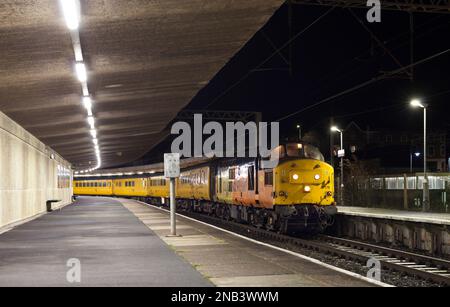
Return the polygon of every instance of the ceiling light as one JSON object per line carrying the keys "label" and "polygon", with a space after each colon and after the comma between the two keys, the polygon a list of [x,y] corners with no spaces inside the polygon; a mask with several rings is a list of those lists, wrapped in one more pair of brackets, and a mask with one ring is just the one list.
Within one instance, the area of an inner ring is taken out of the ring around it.
{"label": "ceiling light", "polygon": [[80,20],[80,13],[79,4],[77,0],[60,0],[62,7],[64,16],[67,26],[70,30],[74,30],[78,29]]}
{"label": "ceiling light", "polygon": [[95,129],[91,129],[93,130],[90,130],[90,132],[93,138],[97,138],[97,131]]}
{"label": "ceiling light", "polygon": [[91,129],[95,129],[95,121],[94,117],[90,116],[87,118],[87,120],[88,122],[91,128]]}
{"label": "ceiling light", "polygon": [[82,85],[82,89],[84,97],[85,96],[89,96],[89,90],[86,82],[85,81]]}
{"label": "ceiling light", "polygon": [[98,145],[98,139],[94,138],[93,141],[94,144],[97,145]]}
{"label": "ceiling light", "polygon": [[87,81],[87,77],[86,68],[84,63],[76,63],[76,73],[78,78],[80,82],[85,82]]}
{"label": "ceiling light", "polygon": [[83,104],[86,109],[92,108],[92,99],[89,97],[83,97]]}

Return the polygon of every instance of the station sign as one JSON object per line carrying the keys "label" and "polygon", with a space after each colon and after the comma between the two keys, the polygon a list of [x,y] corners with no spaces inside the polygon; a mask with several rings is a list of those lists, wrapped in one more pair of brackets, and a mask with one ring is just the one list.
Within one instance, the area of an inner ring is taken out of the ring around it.
{"label": "station sign", "polygon": [[164,154],[164,176],[167,178],[176,178],[180,176],[180,154],[178,153],[167,153],[169,154]]}

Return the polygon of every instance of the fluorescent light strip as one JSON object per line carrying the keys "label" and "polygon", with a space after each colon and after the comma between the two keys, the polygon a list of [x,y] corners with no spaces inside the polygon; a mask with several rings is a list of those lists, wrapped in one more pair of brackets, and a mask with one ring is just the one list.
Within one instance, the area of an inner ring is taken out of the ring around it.
{"label": "fluorescent light strip", "polygon": [[95,120],[93,116],[88,116],[87,120],[91,128],[91,129],[95,129]]}
{"label": "fluorescent light strip", "polygon": [[90,94],[89,95],[89,90],[86,82],[83,82],[82,84],[82,88],[83,96],[89,96]]}
{"label": "fluorescent light strip", "polygon": [[82,83],[87,81],[87,74],[85,64],[81,62],[77,62],[76,65],[76,73],[79,81],[82,82]]}
{"label": "fluorescent light strip", "polygon": [[80,18],[80,8],[78,0],[60,0],[62,6],[63,12],[67,27],[71,30],[77,30],[79,26]]}

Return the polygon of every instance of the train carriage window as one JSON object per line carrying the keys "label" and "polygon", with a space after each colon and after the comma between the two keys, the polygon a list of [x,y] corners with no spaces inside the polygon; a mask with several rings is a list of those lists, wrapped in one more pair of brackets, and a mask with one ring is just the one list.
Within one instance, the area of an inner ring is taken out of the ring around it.
{"label": "train carriage window", "polygon": [[266,171],[264,174],[264,185],[268,186],[272,186],[273,184],[273,171]]}
{"label": "train carriage window", "polygon": [[255,184],[254,179],[255,181],[255,176],[254,172],[255,168],[253,165],[248,167],[248,189],[249,191],[253,191],[255,188]]}
{"label": "train carriage window", "polygon": [[233,183],[234,182],[230,181],[228,183],[228,192],[232,192],[233,190]]}
{"label": "train carriage window", "polygon": [[107,183],[105,182],[103,182],[103,187],[107,187]]}
{"label": "train carriage window", "polygon": [[235,170],[234,168],[230,168],[229,171],[229,179],[233,180],[234,178],[235,180]]}

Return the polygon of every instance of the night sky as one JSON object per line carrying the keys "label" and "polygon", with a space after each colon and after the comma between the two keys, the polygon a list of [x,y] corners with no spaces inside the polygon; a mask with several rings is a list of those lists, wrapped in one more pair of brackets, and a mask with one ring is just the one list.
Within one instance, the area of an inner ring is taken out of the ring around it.
{"label": "night sky", "polygon": [[[358,19],[382,42],[403,66],[410,65],[410,17],[408,12],[382,11],[381,23],[368,23],[365,17],[367,10],[335,8],[299,5],[292,5],[292,36],[302,31],[323,14],[322,18],[294,40],[291,47],[285,48],[262,66],[258,66],[289,39],[288,5],[283,5],[265,26],[192,101],[188,108],[193,109],[262,111],[264,121],[272,121],[308,107],[327,98],[400,67],[360,23]],[[305,132],[314,130],[320,133],[328,133],[330,116],[334,117],[337,124],[343,127],[351,121],[357,122],[361,127],[374,129],[421,130],[422,113],[407,106],[411,97],[418,97],[430,104],[429,113],[430,126],[434,129],[449,129],[447,106],[450,95],[450,52],[425,63],[414,67],[414,81],[410,81],[407,70],[392,77],[378,81],[360,89],[299,113],[281,122],[283,136],[296,134],[296,123],[301,123]],[[414,13],[414,62],[423,59],[450,48],[450,16],[443,14]],[[290,51],[292,55],[291,72],[289,64]]]}
{"label": "night sky", "polygon": [[[269,21],[194,98],[185,109],[198,110],[237,110],[262,112],[264,121],[280,121],[281,140],[288,138],[293,139],[298,135],[296,125],[301,124],[303,134],[307,133],[322,139],[321,147],[327,157],[329,153],[323,146],[329,146],[330,118],[334,118],[334,123],[344,129],[353,120],[363,129],[380,130],[411,131],[421,133],[423,111],[409,107],[409,100],[416,97],[429,104],[428,117],[430,130],[450,130],[448,107],[450,96],[450,52],[414,67],[412,81],[409,69],[372,83],[359,89],[333,99],[329,98],[382,75],[410,64],[410,13],[397,11],[382,11],[380,23],[368,23],[366,19],[367,9],[336,8],[320,6],[292,5],[291,31],[289,25],[289,8],[285,3]],[[427,58],[450,48],[450,14],[413,13],[414,33],[413,62]],[[161,154],[170,150],[170,137],[132,165],[159,162]],[[278,53],[274,52],[288,42],[291,36],[296,38]],[[382,42],[388,51],[382,48],[378,42]],[[294,116],[286,117],[295,112]]]}

